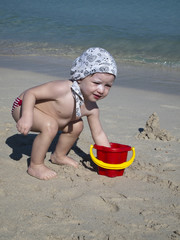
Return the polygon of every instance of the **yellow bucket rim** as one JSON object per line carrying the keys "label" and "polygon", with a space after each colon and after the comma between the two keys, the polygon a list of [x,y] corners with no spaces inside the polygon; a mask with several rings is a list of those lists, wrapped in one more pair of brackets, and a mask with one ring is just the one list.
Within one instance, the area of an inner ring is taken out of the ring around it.
{"label": "yellow bucket rim", "polygon": [[93,151],[94,146],[92,144],[90,147],[90,155],[93,162],[100,167],[107,169],[114,170],[119,170],[124,169],[130,166],[133,162],[135,158],[135,148],[133,147],[131,148],[132,154],[132,156],[130,160],[120,164],[114,164],[106,163],[98,159],[94,156]]}

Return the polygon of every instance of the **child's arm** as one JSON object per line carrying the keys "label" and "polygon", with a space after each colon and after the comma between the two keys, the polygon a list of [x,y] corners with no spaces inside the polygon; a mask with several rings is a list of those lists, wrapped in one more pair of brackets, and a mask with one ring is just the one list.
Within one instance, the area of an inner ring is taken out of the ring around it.
{"label": "child's arm", "polygon": [[22,106],[22,113],[21,117],[17,123],[17,128],[19,132],[25,135],[27,135],[31,128],[33,124],[33,117],[34,107],[37,100],[54,100],[61,94],[63,94],[63,83],[59,83],[59,81],[53,81],[55,82],[51,82],[35,87],[31,88],[24,92]]}
{"label": "child's arm", "polygon": [[16,125],[18,131],[23,134],[26,135],[27,135],[31,128],[33,123],[33,111],[36,100],[35,96],[33,94],[32,95],[30,90],[26,90],[23,96],[22,111],[22,112],[21,116]]}
{"label": "child's arm", "polygon": [[92,137],[95,143],[96,144],[102,146],[110,147],[109,141],[103,129],[102,128],[99,118],[99,110],[100,109],[96,108],[92,110],[90,115],[88,116],[87,117],[89,125],[91,131]]}

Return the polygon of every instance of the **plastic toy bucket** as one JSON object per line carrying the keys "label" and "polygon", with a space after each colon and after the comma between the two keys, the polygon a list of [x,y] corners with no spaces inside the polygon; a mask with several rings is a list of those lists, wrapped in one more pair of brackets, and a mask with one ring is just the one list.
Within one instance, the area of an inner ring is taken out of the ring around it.
{"label": "plastic toy bucket", "polygon": [[[107,147],[96,145],[91,145],[90,150],[90,156],[94,163],[98,165],[98,173],[99,175],[103,175],[109,177],[113,177],[122,176],[125,168],[131,165],[134,160],[135,156],[135,148],[131,148],[130,146],[116,143],[110,143],[111,147]],[[131,159],[127,162],[126,162],[128,154],[128,151],[131,151],[131,149],[133,153]],[[97,151],[97,158],[93,155],[93,151],[92,150],[94,147]]]}

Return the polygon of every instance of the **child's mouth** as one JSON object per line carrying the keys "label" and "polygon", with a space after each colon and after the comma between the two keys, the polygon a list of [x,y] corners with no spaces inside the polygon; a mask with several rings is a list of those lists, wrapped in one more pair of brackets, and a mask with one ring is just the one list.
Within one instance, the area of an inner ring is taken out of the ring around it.
{"label": "child's mouth", "polygon": [[101,95],[98,95],[94,94],[94,98],[97,100],[99,100],[101,97]]}

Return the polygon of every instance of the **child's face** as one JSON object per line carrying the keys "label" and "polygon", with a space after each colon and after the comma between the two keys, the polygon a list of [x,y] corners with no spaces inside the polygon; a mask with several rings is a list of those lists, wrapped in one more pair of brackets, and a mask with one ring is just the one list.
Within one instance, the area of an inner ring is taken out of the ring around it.
{"label": "child's face", "polygon": [[106,73],[95,73],[95,74],[88,76],[79,82],[79,84],[80,88],[85,100],[88,100],[94,102],[98,100],[102,99],[108,95],[110,89],[113,84],[115,78],[114,75]]}

